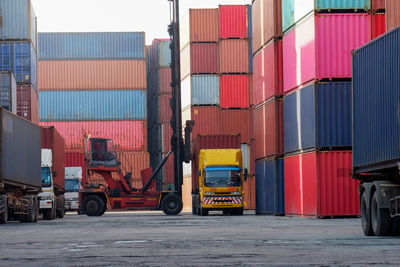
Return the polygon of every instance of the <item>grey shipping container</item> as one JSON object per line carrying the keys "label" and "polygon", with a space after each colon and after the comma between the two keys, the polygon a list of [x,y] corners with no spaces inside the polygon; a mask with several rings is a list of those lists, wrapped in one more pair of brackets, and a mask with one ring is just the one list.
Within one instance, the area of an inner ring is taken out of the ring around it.
{"label": "grey shipping container", "polygon": [[1,130],[1,146],[0,150],[1,164],[0,169],[1,173],[0,180],[0,190],[4,184],[6,187],[10,185],[17,186],[23,186],[37,190],[41,188],[41,132],[40,127],[3,109],[0,108]]}
{"label": "grey shipping container", "polygon": [[5,109],[15,114],[17,113],[17,105],[16,82],[12,72],[8,71],[1,71],[0,74],[0,106]]}
{"label": "grey shipping container", "polygon": [[383,168],[396,167],[400,159],[400,74],[400,26],[374,40],[358,49],[353,52],[353,167],[355,173],[378,170]]}

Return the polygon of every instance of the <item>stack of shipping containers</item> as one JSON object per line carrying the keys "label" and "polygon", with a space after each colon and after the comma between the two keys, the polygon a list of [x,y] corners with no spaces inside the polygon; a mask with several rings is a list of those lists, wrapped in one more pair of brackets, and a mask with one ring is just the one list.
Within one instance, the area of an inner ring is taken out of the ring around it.
{"label": "stack of shipping containers", "polygon": [[284,214],[283,161],[283,130],[282,123],[283,113],[282,66],[282,38],[281,15],[281,0],[255,0],[252,5],[253,21],[253,58],[254,64],[253,69],[254,75],[253,79],[254,83],[254,104],[253,115],[254,119],[253,130],[255,148],[256,198],[256,214],[271,214],[280,215]]}
{"label": "stack of shipping containers", "polygon": [[0,72],[1,94],[1,104],[5,107],[10,106],[10,102],[16,104],[15,108],[11,107],[18,115],[35,123],[39,123],[37,84],[37,37],[36,16],[30,0],[15,0],[13,1],[0,1],[0,10],[2,10],[0,33]]}
{"label": "stack of shipping containers", "polygon": [[359,206],[357,182],[351,178],[352,159],[351,102],[351,51],[384,32],[384,27],[379,26],[380,17],[385,8],[376,1],[365,0],[361,1],[304,1],[282,0],[283,56],[283,90],[285,95],[283,107],[284,141],[284,167],[285,211],[286,215],[294,215],[322,217],[359,215]]}
{"label": "stack of shipping containers", "polygon": [[[115,148],[125,171],[132,172],[133,186],[140,187],[140,170],[149,166],[149,156],[147,150],[146,72],[144,33],[115,33],[39,33],[38,40],[38,81],[40,112],[40,126],[54,126],[60,134],[64,137],[66,145],[66,166],[84,166],[85,136],[113,139]],[[101,177],[94,176],[92,181],[104,183]]]}

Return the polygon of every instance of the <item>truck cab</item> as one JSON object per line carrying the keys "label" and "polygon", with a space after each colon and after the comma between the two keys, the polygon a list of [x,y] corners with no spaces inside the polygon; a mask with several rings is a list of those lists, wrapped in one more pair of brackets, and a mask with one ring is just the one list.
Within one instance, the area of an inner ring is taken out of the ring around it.
{"label": "truck cab", "polygon": [[47,220],[52,220],[56,218],[56,203],[54,191],[53,175],[56,174],[52,172],[52,153],[51,149],[41,149],[41,165],[42,189],[39,195],[40,203],[40,213],[43,214],[43,218]]}
{"label": "truck cab", "polygon": [[247,178],[247,169],[243,169],[242,154],[241,149],[201,149],[199,156],[199,161],[198,180],[193,191],[193,210],[193,214],[205,216],[209,211],[216,210],[223,211],[224,214],[237,215],[242,215],[244,206],[243,183]]}
{"label": "truck cab", "polygon": [[68,211],[78,211],[78,215],[82,212],[79,208],[79,190],[82,189],[82,167],[66,167],[65,170],[65,205],[65,209]]}

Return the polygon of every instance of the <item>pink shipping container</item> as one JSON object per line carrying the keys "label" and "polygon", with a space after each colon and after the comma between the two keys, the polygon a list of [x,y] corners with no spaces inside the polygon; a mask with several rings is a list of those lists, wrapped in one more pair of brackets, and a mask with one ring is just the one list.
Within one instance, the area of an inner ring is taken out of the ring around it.
{"label": "pink shipping container", "polygon": [[226,40],[221,40],[219,44],[219,73],[249,73],[249,40],[235,39],[230,39]]}
{"label": "pink shipping container", "polygon": [[396,0],[386,0],[386,27],[387,31],[388,31],[400,25],[400,1]]}
{"label": "pink shipping container", "polygon": [[284,92],[287,92],[302,84],[315,79],[319,80],[337,78],[351,78],[352,74],[351,65],[351,51],[356,48],[361,46],[371,40],[371,22],[370,15],[366,14],[355,14],[347,13],[345,14],[331,14],[311,15],[297,25],[283,37],[283,54]]}
{"label": "pink shipping container", "polygon": [[249,75],[220,75],[220,108],[248,108],[250,103],[249,102],[250,84]]}
{"label": "pink shipping container", "polygon": [[181,52],[181,79],[185,78],[188,74],[209,74],[218,73],[218,43],[192,43],[184,48]]}
{"label": "pink shipping container", "polygon": [[69,121],[67,122],[40,122],[40,126],[54,126],[58,132],[62,135],[65,140],[66,146],[66,150],[71,151],[84,151],[84,136],[90,134],[90,137],[96,137],[113,139],[115,148],[118,150],[147,150],[147,130],[146,121]]}
{"label": "pink shipping container", "polygon": [[261,50],[255,54],[253,62],[254,65],[253,70],[254,105],[256,106],[272,97],[277,96],[283,96],[283,86],[282,79],[283,81],[282,64],[282,41],[272,40]]}
{"label": "pink shipping container", "polygon": [[172,111],[170,105],[170,100],[172,96],[171,94],[162,94],[164,95],[159,95],[159,100],[160,106],[159,111],[160,109],[160,121],[161,123],[168,122],[168,124],[171,119],[172,115]]}
{"label": "pink shipping container", "polygon": [[358,182],[351,178],[352,164],[352,151],[331,151],[329,152],[315,152],[285,157],[284,162],[285,203],[285,213],[288,215],[295,215],[315,217],[321,218],[325,217],[344,216],[357,216],[360,214],[358,190]]}
{"label": "pink shipping container", "polygon": [[50,61],[38,61],[38,90],[88,90],[93,89],[97,90],[106,89],[146,89],[146,60],[62,60]]}
{"label": "pink shipping container", "polygon": [[276,99],[271,99],[269,101],[254,109],[253,116],[254,116],[253,121],[254,141],[255,159],[260,159],[269,157],[274,156],[279,156],[283,155],[283,101]]}
{"label": "pink shipping container", "polygon": [[250,143],[250,128],[251,124],[250,117],[250,110],[243,110],[234,109],[230,110],[220,110],[219,114],[220,130],[219,134],[228,135],[235,135],[240,134],[241,138],[241,143]]}
{"label": "pink shipping container", "polygon": [[17,85],[17,114],[25,119],[37,124],[39,123],[39,110],[38,95],[36,91],[33,87],[32,85]]}
{"label": "pink shipping container", "polygon": [[159,70],[158,68],[159,87],[159,93],[162,94],[172,94],[172,89],[170,84],[171,82],[171,68],[160,68]]}
{"label": "pink shipping container", "polygon": [[386,20],[385,13],[375,13],[371,15],[372,21],[372,39],[376,38],[385,33],[386,31]]}
{"label": "pink shipping container", "polygon": [[245,5],[220,5],[219,8],[219,36],[221,39],[234,38],[248,38],[248,7]]}

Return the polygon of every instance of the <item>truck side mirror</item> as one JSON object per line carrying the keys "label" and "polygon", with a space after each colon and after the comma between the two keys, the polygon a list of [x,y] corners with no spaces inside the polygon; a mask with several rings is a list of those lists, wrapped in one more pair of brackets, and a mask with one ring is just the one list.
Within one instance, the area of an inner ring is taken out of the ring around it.
{"label": "truck side mirror", "polygon": [[54,169],[53,174],[54,179],[56,176],[57,178],[57,173]]}
{"label": "truck side mirror", "polygon": [[244,181],[247,181],[248,175],[248,169],[244,169]]}

